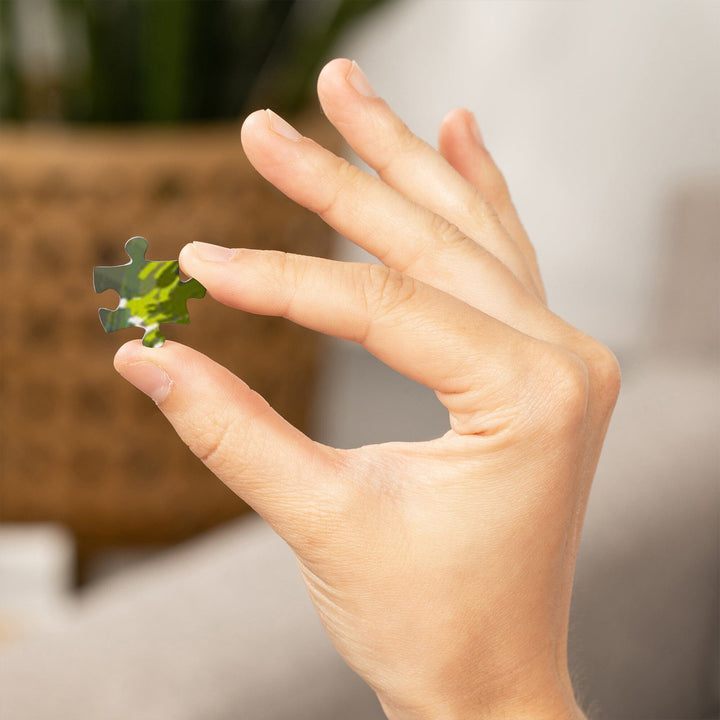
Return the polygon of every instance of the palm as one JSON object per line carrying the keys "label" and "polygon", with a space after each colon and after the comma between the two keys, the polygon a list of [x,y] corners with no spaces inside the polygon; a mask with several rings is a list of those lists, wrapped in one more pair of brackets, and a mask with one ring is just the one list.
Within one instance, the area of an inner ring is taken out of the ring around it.
{"label": "palm", "polygon": [[[346,661],[382,695],[398,695],[398,687],[387,687],[385,678],[367,658],[382,655],[402,678],[404,667],[422,668],[401,692],[410,699],[420,688],[438,685],[438,667],[456,667],[460,657],[467,663],[469,646],[478,665],[491,656],[496,668],[500,659],[491,648],[505,647],[503,662],[509,672],[517,663],[530,662],[540,646],[553,666],[554,640],[561,631],[569,598],[574,548],[565,546],[578,498],[578,488],[567,484],[567,474],[554,463],[551,474],[538,472],[545,456],[542,451],[509,460],[505,442],[515,445],[520,438],[505,437],[499,444],[493,439],[459,436],[452,431],[442,438],[424,443],[394,443],[349,451],[346,460],[357,495],[327,528],[313,530],[311,546],[297,550],[304,580],[326,629]],[[468,634],[461,646],[442,642],[464,628]],[[473,626],[482,630],[473,637]],[[510,606],[507,597],[517,598]]]}

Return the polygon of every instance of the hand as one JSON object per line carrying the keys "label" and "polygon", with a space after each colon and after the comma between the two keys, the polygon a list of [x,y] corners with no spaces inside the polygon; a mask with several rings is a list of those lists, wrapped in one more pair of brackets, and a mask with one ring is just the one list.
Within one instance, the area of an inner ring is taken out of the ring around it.
{"label": "hand", "polygon": [[250,114],[242,129],[242,143],[251,162],[268,181],[381,260],[383,264],[346,263],[269,251],[233,250],[195,243],[182,249],[182,270],[201,281],[216,300],[245,311],[284,316],[309,328],[358,342],[390,366],[433,389],[449,412],[450,430],[432,442],[386,444],[342,451],[317,444],[288,424],[240,380],[204,356],[174,342],[154,351],[135,341],[120,348],[115,360],[118,371],[155,400],[185,442],[220,479],[257,510],[292,547],[309,591],[330,638],[347,662],[374,688],[389,719],[579,718],[566,661],[566,635],[574,566],[590,484],[619,386],[618,365],[609,350],[548,311],[534,253],[512,204],[504,180],[482,142],[470,112],[453,110],[441,124],[438,152],[413,135],[373,91],[358,67],[346,60],[334,60],[321,73],[317,90],[326,115],[360,157],[379,173],[378,180],[305,138],[269,110]]}

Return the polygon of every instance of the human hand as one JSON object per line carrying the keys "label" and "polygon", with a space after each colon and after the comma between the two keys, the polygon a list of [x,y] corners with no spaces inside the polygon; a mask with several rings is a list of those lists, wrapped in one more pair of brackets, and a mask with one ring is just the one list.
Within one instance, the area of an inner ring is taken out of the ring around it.
{"label": "human hand", "polygon": [[315,443],[285,421],[240,380],[204,356],[174,342],[153,350],[131,341],[119,350],[114,364],[125,377],[155,400],[185,442],[220,479],[257,510],[293,548],[310,594],[329,636],[346,661],[371,685],[390,719],[580,718],[567,671],[566,636],[574,566],[590,484],[619,387],[619,368],[609,349],[565,323],[547,309],[534,253],[510,200],[504,180],[476,132],[473,117],[465,110],[453,110],[441,124],[439,153],[411,134],[349,60],[334,60],[321,73],[317,90],[326,115],[363,160],[378,171],[379,179],[362,172],[293,130],[275,114],[260,110],[246,119],[241,138],[250,161],[267,180],[379,259],[383,264],[346,263],[268,251],[218,248],[197,243],[186,246],[179,257],[184,271],[199,280],[218,301],[246,311],[284,316],[309,328],[358,342],[390,366],[433,389],[449,412],[450,430],[432,442],[382,444],[341,451]]}

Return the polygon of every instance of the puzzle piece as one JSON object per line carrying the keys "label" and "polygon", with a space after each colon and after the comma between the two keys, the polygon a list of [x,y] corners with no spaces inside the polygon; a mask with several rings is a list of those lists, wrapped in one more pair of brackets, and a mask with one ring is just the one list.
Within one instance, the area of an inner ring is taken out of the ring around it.
{"label": "puzzle piece", "polygon": [[149,243],[144,237],[133,237],[126,242],[125,249],[131,259],[129,263],[119,266],[95,267],[93,271],[94,288],[97,294],[111,288],[120,294],[119,306],[114,310],[103,308],[99,310],[100,321],[107,333],[130,327],[142,327],[145,331],[142,341],[146,347],[159,347],[166,341],[159,329],[160,323],[190,323],[186,302],[188,298],[203,298],[207,290],[196,280],[180,281],[178,261],[149,261],[144,258]]}

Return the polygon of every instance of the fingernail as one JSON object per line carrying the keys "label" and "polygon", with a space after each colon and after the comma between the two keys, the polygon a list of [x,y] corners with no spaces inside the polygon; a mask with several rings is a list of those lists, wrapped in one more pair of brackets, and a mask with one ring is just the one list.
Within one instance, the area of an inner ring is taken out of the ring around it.
{"label": "fingernail", "polygon": [[164,369],[154,363],[146,362],[137,362],[117,368],[121,375],[133,385],[151,398],[157,404],[163,403],[172,388],[172,382]]}
{"label": "fingernail", "polygon": [[291,125],[281,117],[269,109],[266,110],[269,120],[269,126],[274,132],[292,141],[297,142],[301,140],[303,136]]}
{"label": "fingernail", "polygon": [[201,260],[213,262],[226,262],[230,260],[234,257],[236,250],[229,248],[199,241],[193,241],[192,246],[194,251]]}
{"label": "fingernail", "polygon": [[484,146],[484,141],[474,114],[470,113],[469,120],[469,127],[472,134],[475,139],[479,145]]}
{"label": "fingernail", "polygon": [[376,94],[365,75],[359,67],[357,63],[353,61],[349,72],[347,76],[347,80],[352,87],[360,94],[367,97],[376,97]]}

